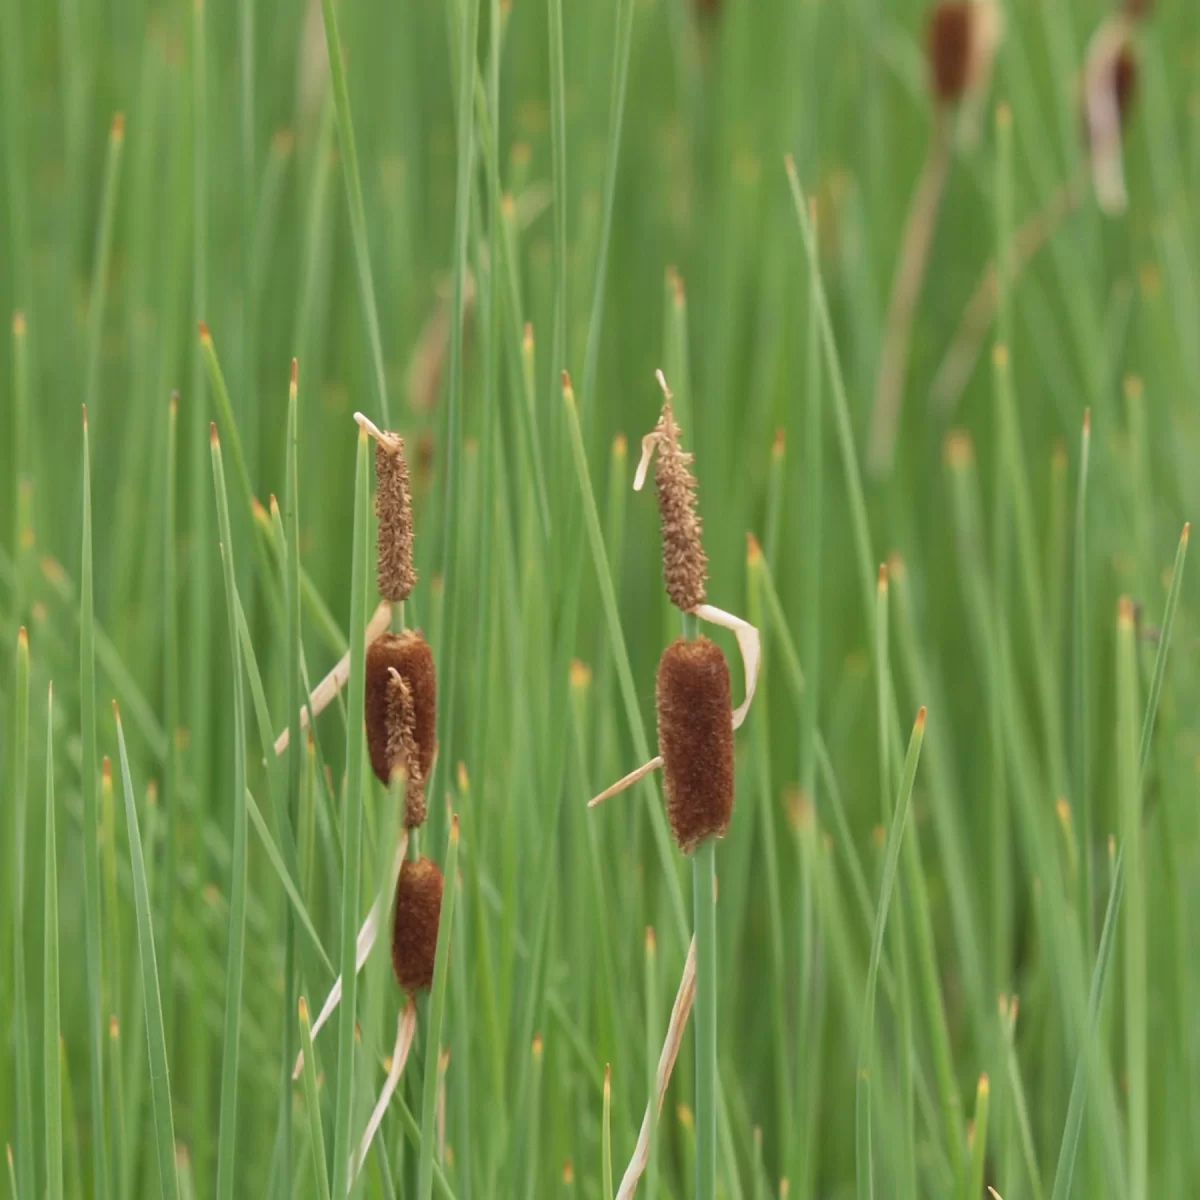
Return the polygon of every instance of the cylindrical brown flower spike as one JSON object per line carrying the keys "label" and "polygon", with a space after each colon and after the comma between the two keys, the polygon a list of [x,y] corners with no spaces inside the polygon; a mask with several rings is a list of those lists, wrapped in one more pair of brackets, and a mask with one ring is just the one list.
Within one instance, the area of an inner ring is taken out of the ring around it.
{"label": "cylindrical brown flower spike", "polygon": [[697,512],[696,479],[689,467],[694,457],[679,447],[679,434],[668,394],[655,430],[658,457],[655,467],[656,490],[660,516],[664,578],[669,599],[682,611],[689,612],[706,601],[707,557],[701,541],[701,521]]}
{"label": "cylindrical brown flower spike", "polygon": [[396,433],[388,433],[376,440],[375,463],[377,486],[378,542],[377,573],[379,593],[393,604],[404,601],[412,591],[417,579],[413,561],[413,522],[409,473],[403,450],[403,439]]}
{"label": "cylindrical brown flower spike", "polygon": [[404,820],[406,829],[420,825],[425,817],[424,782],[429,778],[436,750],[436,676],[432,652],[420,633],[410,630],[398,635],[386,633],[375,639],[367,649],[365,669],[365,721],[368,749],[373,770],[382,783],[389,784],[394,770],[403,768],[408,776]]}
{"label": "cylindrical brown flower spike", "polygon": [[656,700],[659,747],[663,762],[667,817],[675,840],[683,854],[692,852],[705,838],[724,836],[732,813],[734,789],[734,745],[730,673],[722,651],[703,635],[695,640],[677,639],[663,651],[657,671]]}
{"label": "cylindrical brown flower spike", "polygon": [[416,861],[405,860],[398,877],[393,920],[392,963],[395,976],[401,988],[410,994],[432,986],[443,888],[443,876],[437,865],[428,858],[423,857]]}

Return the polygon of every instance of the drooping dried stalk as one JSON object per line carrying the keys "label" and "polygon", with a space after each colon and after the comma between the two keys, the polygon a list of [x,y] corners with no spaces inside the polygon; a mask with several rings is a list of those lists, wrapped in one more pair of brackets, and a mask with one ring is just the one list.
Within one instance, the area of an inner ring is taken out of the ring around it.
{"label": "drooping dried stalk", "polygon": [[656,1073],[656,1096],[649,1098],[633,1155],[622,1178],[616,1200],[632,1200],[638,1183],[648,1164],[652,1129],[662,1108],[663,1102],[693,1003],[695,991],[696,945],[692,937]]}
{"label": "drooping dried stalk", "polygon": [[360,1141],[357,1151],[351,1155],[349,1177],[353,1181],[361,1169],[390,1101],[398,1086],[414,1039],[416,1022],[416,1008],[411,996],[398,1016],[396,1041],[385,1082]]}

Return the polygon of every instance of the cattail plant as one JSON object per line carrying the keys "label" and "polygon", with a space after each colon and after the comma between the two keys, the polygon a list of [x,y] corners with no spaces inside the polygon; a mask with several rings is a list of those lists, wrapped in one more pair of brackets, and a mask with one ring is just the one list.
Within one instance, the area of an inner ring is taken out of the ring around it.
{"label": "cattail plant", "polygon": [[[431,649],[419,632],[412,630],[388,631],[389,620],[402,619],[402,607],[417,579],[412,562],[413,527],[408,472],[400,436],[380,431],[367,417],[355,412],[355,421],[376,441],[377,511],[379,519],[377,581],[384,598],[368,626],[364,673],[364,730],[372,769],[379,781],[389,786],[403,784],[402,829],[392,869],[357,935],[354,972],[361,972],[379,931],[383,908],[394,887],[397,891],[397,911],[402,911],[401,898],[410,833],[423,824],[427,811],[424,789],[436,759],[436,673]],[[314,716],[337,695],[349,677],[349,659],[347,655],[314,691],[308,704]],[[310,1031],[314,1038],[341,1002],[343,982],[339,975]],[[277,754],[287,747],[287,738],[283,734],[276,744]],[[293,1078],[300,1074],[303,1054],[297,1058]],[[400,969],[393,945],[393,961],[400,979]]]}
{"label": "cattail plant", "polygon": [[952,159],[955,115],[961,105],[981,97],[986,90],[1000,30],[1000,16],[992,0],[941,0],[930,13],[926,46],[927,64],[934,108],[933,124],[922,169],[910,202],[888,305],[868,443],[868,467],[879,475],[891,470],[907,374],[912,322],[925,275],[936,223]]}
{"label": "cattail plant", "polygon": [[354,1177],[361,1168],[392,1097],[398,1087],[414,1037],[416,1020],[415,993],[429,989],[433,982],[444,881],[441,870],[432,860],[423,857],[414,861],[404,861],[399,872],[395,894],[391,948],[393,972],[400,987],[409,995],[399,1015],[396,1041],[384,1083],[351,1163],[350,1178]]}
{"label": "cattail plant", "polygon": [[[1031,214],[1013,233],[1008,254],[1007,275],[1010,286],[1052,238],[1067,217],[1076,211],[1092,191],[1102,212],[1118,216],[1127,205],[1123,163],[1123,133],[1134,104],[1138,74],[1132,39],[1138,22],[1148,16],[1152,7],[1148,0],[1125,0],[1121,8],[1103,21],[1091,39],[1084,63],[1080,104],[1086,155],[1079,169],[1056,188],[1044,206]],[[930,395],[932,408],[945,418],[953,411],[974,370],[999,305],[1000,283],[994,260],[987,265],[963,312],[948,349],[934,377]]]}
{"label": "cattail plant", "polygon": [[[759,634],[751,624],[706,603],[707,559],[702,543],[692,456],[682,449],[666,380],[660,370],[656,376],[664,398],[658,423],[644,439],[633,488],[641,490],[656,451],[655,482],[660,517],[664,582],[668,596],[683,615],[683,635],[663,651],[657,672],[656,705],[660,754],[590,801],[594,806],[654,770],[663,768],[668,822],[678,848],[693,859],[695,937],[684,979],[694,970],[697,1017],[696,1196],[711,1200],[715,1190],[716,1004],[715,841],[727,831],[734,802],[733,733],[744,721],[757,681]],[[746,675],[746,699],[734,710],[729,671],[720,648],[697,634],[697,618],[734,630],[741,651]],[[631,1189],[645,1164],[634,1170],[642,1151],[641,1139],[633,1161]],[[675,1054],[664,1051],[667,1077]]]}

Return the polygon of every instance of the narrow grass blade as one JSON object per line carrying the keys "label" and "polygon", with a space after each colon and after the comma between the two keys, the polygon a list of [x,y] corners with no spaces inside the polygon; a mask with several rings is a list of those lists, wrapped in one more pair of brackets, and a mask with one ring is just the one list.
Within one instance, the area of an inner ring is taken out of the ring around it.
{"label": "narrow grass blade", "polygon": [[990,1088],[988,1074],[982,1074],[978,1079],[971,1149],[971,1157],[967,1188],[964,1194],[964,1200],[977,1200],[982,1195],[985,1167],[987,1156],[987,1144]]}
{"label": "narrow grass blade", "polygon": [[439,923],[433,982],[430,999],[426,1038],[417,1200],[428,1200],[432,1193],[438,1085],[438,1065],[440,1056],[441,1034],[446,999],[449,958],[457,884],[457,863],[459,840],[458,819],[455,815],[451,821],[446,857],[443,869],[445,885]]}
{"label": "narrow grass blade", "polygon": [[1147,962],[1147,899],[1145,853],[1143,849],[1141,780],[1137,756],[1137,721],[1138,689],[1133,607],[1128,597],[1122,597],[1117,624],[1117,776],[1122,852],[1127,871],[1123,937],[1124,965],[1125,1068],[1127,1081],[1127,1118],[1130,1200],[1146,1200],[1148,1171],[1147,1017],[1148,1001]]}
{"label": "narrow grass blade", "polygon": [[308,1008],[305,998],[300,996],[298,1005],[300,1044],[303,1057],[303,1076],[306,1106],[309,1120],[314,1171],[316,1178],[318,1200],[331,1200],[330,1188],[317,1079]]}
{"label": "narrow grass blade", "polygon": [[[1086,1026],[1080,1032],[1080,1044],[1052,1191],[1052,1200],[1069,1200],[1086,1099],[1087,1077],[1100,1050],[1095,1045],[1124,886],[1125,847],[1123,843],[1114,862],[1112,882],[1088,997]],[[1181,591],[1191,525],[1185,525],[1177,549],[1161,629],[1158,648],[1141,731],[1138,754],[1139,787],[1145,771],[1166,669],[1169,648]]]}
{"label": "narrow grass blade", "polygon": [[160,930],[164,985],[164,1022],[169,1051],[174,1044],[174,997],[175,915],[180,857],[181,759],[179,732],[180,722],[180,669],[176,540],[177,536],[177,464],[178,394],[173,394],[169,403],[166,454],[166,482],[163,567],[163,703],[168,743],[164,774],[164,805],[166,813],[166,845]]}
{"label": "narrow grass blade", "polygon": [[88,312],[85,406],[95,409],[97,400],[103,327],[117,195],[119,190],[124,132],[124,115],[118,112],[112,119],[109,135],[99,219],[97,224],[91,290]]}
{"label": "narrow grass blade", "polygon": [[[658,1011],[659,981],[656,939],[653,928],[647,927],[645,937],[646,1053],[647,1097],[656,1096],[657,1059],[661,1038]],[[651,1120],[647,1126],[647,1149],[645,1179],[645,1195],[648,1200],[657,1200],[658,1184],[659,1152],[656,1120]]]}
{"label": "narrow grass blade", "polygon": [[138,931],[139,956],[141,961],[143,998],[149,1054],[156,1148],[158,1156],[160,1195],[175,1199],[179,1191],[175,1160],[175,1145],[166,1038],[159,984],[149,890],[123,728],[115,701],[114,708],[123,787],[125,812]]}
{"label": "narrow grass blade", "polygon": [[42,998],[43,1012],[43,1076],[45,1124],[46,1186],[49,1200],[63,1200],[63,1138],[60,1061],[60,1000],[58,891],[54,771],[54,716],[53,689],[50,685],[47,710],[46,788],[44,873],[44,965]]}
{"label": "narrow grass blade", "polygon": [[83,413],[83,529],[80,586],[80,646],[81,668],[80,696],[82,731],[82,768],[86,962],[88,986],[88,1027],[91,1069],[93,1174],[95,1195],[100,1200],[109,1195],[110,1179],[104,1116],[104,1046],[102,1026],[103,998],[102,906],[101,908],[96,716],[95,707],[95,633],[94,628],[91,481],[87,409]]}
{"label": "narrow grass blade", "polygon": [[320,0],[328,59],[332,83],[338,134],[349,213],[358,287],[369,339],[375,388],[385,428],[391,425],[379,319],[376,305],[359,162],[351,114],[342,47],[333,0]]}
{"label": "narrow grass blade", "polygon": [[239,1065],[246,939],[247,839],[245,708],[241,649],[237,624],[237,608],[228,503],[220,444],[215,425],[210,427],[210,446],[222,558],[232,670],[233,778],[233,820],[229,936],[227,951],[216,1196],[221,1200],[232,1200],[235,1185]]}
{"label": "narrow grass blade", "polygon": [[834,419],[845,475],[857,565],[863,594],[864,614],[869,616],[873,608],[875,581],[874,560],[861,475],[854,443],[852,421],[826,294],[820,274],[815,230],[810,220],[807,199],[800,184],[792,157],[788,155],[784,161],[811,273],[811,298],[815,304],[828,375],[831,383]]}
{"label": "narrow grass blade", "polygon": [[873,1173],[871,1157],[870,1069],[874,1039],[874,1014],[879,970],[888,912],[897,872],[905,829],[924,733],[926,716],[925,709],[921,707],[915,721],[902,772],[900,786],[887,839],[882,877],[866,983],[862,1022],[859,1038],[856,1098],[857,1160],[856,1173],[858,1198],[863,1200],[874,1195]]}
{"label": "narrow grass blade", "polygon": [[[334,1134],[334,1194],[341,1197],[347,1194],[352,1121],[354,1034],[357,987],[356,960],[356,928],[361,866],[361,835],[364,801],[364,637],[368,563],[369,501],[370,473],[367,432],[360,428],[357,442],[351,568],[349,710],[348,715],[344,853],[341,905],[340,967],[343,993],[338,1025],[337,1083]],[[327,30],[333,13],[327,0]]]}
{"label": "narrow grass blade", "polygon": [[[466,282],[471,202],[471,185],[475,147],[472,93],[477,67],[476,59],[480,0],[466,0],[451,8],[460,17],[461,29],[457,58],[459,69],[457,151],[453,254],[453,303],[450,327],[448,397],[445,422],[446,449],[443,518],[442,572],[446,590],[446,615],[436,643],[436,656],[442,681],[437,724],[442,756],[448,761],[455,762],[455,644],[458,591],[459,482],[460,432],[464,414],[463,309]],[[434,780],[429,781],[431,795],[435,792]]]}
{"label": "narrow grass blade", "polygon": [[614,1200],[613,1184],[611,1117],[611,1065],[606,1063],[603,1090],[602,1113],[602,1200]]}

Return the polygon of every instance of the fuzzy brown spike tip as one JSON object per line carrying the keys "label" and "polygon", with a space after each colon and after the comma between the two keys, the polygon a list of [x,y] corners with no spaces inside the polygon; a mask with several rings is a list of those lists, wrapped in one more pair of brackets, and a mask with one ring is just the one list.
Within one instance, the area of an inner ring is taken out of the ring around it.
{"label": "fuzzy brown spike tip", "polygon": [[661,655],[657,673],[656,702],[659,746],[663,761],[667,816],[676,843],[684,854],[691,853],[705,838],[724,836],[732,814],[734,790],[734,747],[730,672],[720,648],[703,636],[694,640],[676,639]]}
{"label": "fuzzy brown spike tip", "polygon": [[391,949],[394,974],[401,988],[411,994],[430,987],[433,979],[444,877],[437,865],[429,859],[423,857],[416,861],[405,860],[401,867],[396,890]]}
{"label": "fuzzy brown spike tip", "polygon": [[409,473],[403,450],[403,440],[398,434],[389,434],[390,444],[378,439],[375,448],[375,464],[377,484],[378,544],[377,575],[380,594],[393,603],[405,601],[418,580],[413,563],[413,521]]}
{"label": "fuzzy brown spike tip", "polygon": [[690,468],[693,456],[679,447],[679,429],[674,419],[670,401],[666,400],[656,430],[658,437],[655,479],[661,527],[664,578],[668,597],[682,611],[690,611],[706,601],[707,559],[701,539],[701,521],[697,511],[696,480]]}
{"label": "fuzzy brown spike tip", "polygon": [[415,735],[416,718],[412,689],[397,671],[390,669],[388,685],[387,757],[393,771],[402,769],[405,773],[405,804],[403,822],[405,828],[412,829],[424,823],[427,811],[424,790],[424,775],[420,767],[421,758]]}
{"label": "fuzzy brown spike tip", "polygon": [[[429,777],[436,751],[436,675],[432,652],[420,633],[410,630],[398,635],[384,633],[367,647],[365,670],[365,722],[368,747],[372,768],[382,783],[389,784],[393,769],[404,769],[408,775],[410,792],[414,785],[420,788]],[[406,826],[411,827],[420,821],[407,821],[410,815],[415,817],[410,798],[406,797]],[[406,748],[410,742],[416,757],[396,758],[396,752]],[[396,676],[409,696],[406,701],[395,684]],[[407,731],[403,727],[404,713],[411,707]],[[424,816],[424,801],[422,796],[419,815]]]}

